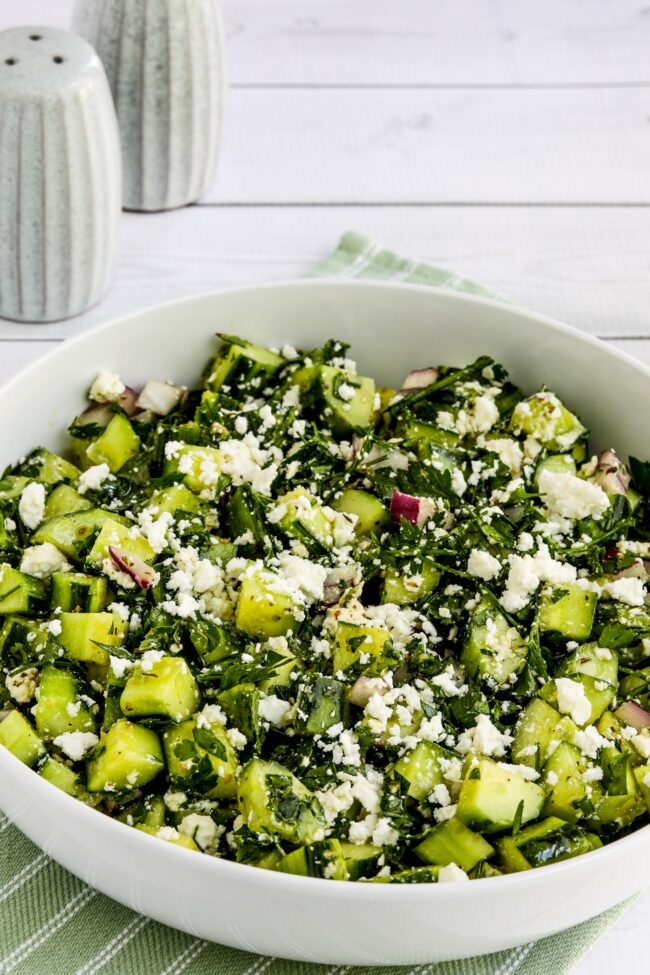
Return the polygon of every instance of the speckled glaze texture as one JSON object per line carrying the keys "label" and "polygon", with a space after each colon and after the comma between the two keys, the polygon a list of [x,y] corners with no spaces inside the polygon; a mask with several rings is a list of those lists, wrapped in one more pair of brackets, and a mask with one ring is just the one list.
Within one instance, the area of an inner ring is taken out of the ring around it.
{"label": "speckled glaze texture", "polygon": [[69,318],[86,310],[99,300],[107,289],[114,262],[117,228],[120,212],[121,163],[118,127],[104,70],[95,52],[85,41],[67,32],[43,27],[26,27],[0,32],[0,316],[18,321],[40,323]]}
{"label": "speckled glaze texture", "polygon": [[225,85],[222,22],[217,0],[76,0],[73,27],[95,47],[103,61],[113,94],[122,137],[124,174],[124,207],[129,210],[156,211],[180,207],[198,200],[213,182],[220,142]]}

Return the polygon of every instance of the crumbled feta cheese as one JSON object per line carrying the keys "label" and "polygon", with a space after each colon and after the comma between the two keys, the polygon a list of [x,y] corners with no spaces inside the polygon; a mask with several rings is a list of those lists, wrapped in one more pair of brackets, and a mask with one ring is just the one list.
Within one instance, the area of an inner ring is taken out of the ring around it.
{"label": "crumbled feta cheese", "polygon": [[507,467],[513,475],[519,474],[521,470],[523,462],[523,454],[520,445],[514,440],[507,438],[488,439],[484,443],[485,448],[497,454],[502,463]]}
{"label": "crumbled feta cheese", "polygon": [[486,756],[499,757],[504,756],[512,741],[512,737],[508,732],[501,733],[486,714],[478,714],[475,726],[463,732],[459,738],[455,749],[461,754],[466,754],[470,752],[475,752]]}
{"label": "crumbled feta cheese", "polygon": [[607,583],[603,586],[603,590],[614,599],[627,605],[639,607],[644,605],[647,592],[645,585],[642,579],[634,577],[623,578]]}
{"label": "crumbled feta cheese", "polygon": [[192,838],[204,852],[213,852],[217,846],[219,839],[225,831],[225,826],[217,825],[210,816],[195,813],[191,813],[183,818],[178,828],[178,833]]}
{"label": "crumbled feta cheese", "polygon": [[501,564],[499,560],[486,551],[479,549],[474,549],[470,554],[468,561],[467,570],[470,575],[489,581],[495,578],[499,573],[501,569]]}
{"label": "crumbled feta cheese", "polygon": [[356,389],[348,383],[343,382],[339,384],[336,392],[339,398],[347,402],[353,400],[356,394]]}
{"label": "crumbled feta cheese", "polygon": [[290,720],[291,704],[281,699],[274,695],[269,695],[261,699],[259,703],[259,714],[262,719],[277,727],[286,727]]}
{"label": "crumbled feta cheese", "polygon": [[590,517],[600,518],[609,506],[609,500],[606,493],[599,486],[568,473],[558,473],[547,470],[543,470],[539,478],[539,490],[546,505],[552,513],[574,520]]}
{"label": "crumbled feta cheese", "polygon": [[66,732],[54,738],[53,744],[64,752],[72,761],[80,761],[88,751],[95,747],[99,740],[95,733],[76,731],[74,732]]}
{"label": "crumbled feta cheese", "polygon": [[107,370],[103,369],[97,375],[89,391],[89,399],[99,403],[116,402],[126,389],[124,384],[117,375]]}
{"label": "crumbled feta cheese", "polygon": [[457,882],[461,882],[469,880],[468,874],[455,863],[451,863],[447,865],[440,867],[438,874],[438,883]]}
{"label": "crumbled feta cheese", "polygon": [[21,704],[26,704],[34,698],[39,682],[39,673],[37,669],[32,667],[24,670],[18,673],[7,675],[5,681],[5,685],[12,699]]}
{"label": "crumbled feta cheese", "polygon": [[34,530],[38,527],[43,520],[44,516],[45,500],[45,489],[44,485],[36,482],[31,482],[22,490],[18,508],[18,512],[22,521],[27,528]]}
{"label": "crumbled feta cheese", "polygon": [[20,570],[28,575],[42,579],[48,578],[56,572],[66,572],[71,568],[64,555],[51,543],[46,542],[39,545],[26,548],[23,554],[20,566]]}
{"label": "crumbled feta cheese", "polygon": [[581,726],[586,724],[591,714],[591,704],[586,694],[583,684],[568,678],[561,677],[555,679],[558,701],[558,709],[561,713],[569,715],[575,723]]}
{"label": "crumbled feta cheese", "polygon": [[590,725],[574,733],[572,741],[574,745],[580,749],[586,756],[593,759],[597,758],[600,747],[606,747],[610,744],[597,730],[594,725]]}
{"label": "crumbled feta cheese", "polygon": [[89,468],[80,475],[77,491],[83,495],[89,490],[99,490],[105,481],[116,479],[105,462]]}

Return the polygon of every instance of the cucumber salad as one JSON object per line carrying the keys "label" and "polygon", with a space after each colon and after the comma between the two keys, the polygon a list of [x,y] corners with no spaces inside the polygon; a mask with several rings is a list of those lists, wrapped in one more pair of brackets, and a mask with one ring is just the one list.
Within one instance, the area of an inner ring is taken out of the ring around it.
{"label": "cucumber salad", "polygon": [[650,803],[650,618],[646,583],[650,569],[650,465],[633,457],[624,465],[610,444],[589,445],[584,423],[549,389],[520,391],[487,355],[464,367],[416,368],[396,391],[359,374],[345,344],[332,340],[315,351],[265,349],[232,335],[223,337],[196,390],[154,379],[138,392],[104,369],[89,390],[89,407],[72,421],[64,457],[39,447],[5,471],[0,482],[0,744],[48,782],[120,822],[185,849],[281,872],[338,880],[395,883],[462,881],[535,868],[586,853],[648,823]]}

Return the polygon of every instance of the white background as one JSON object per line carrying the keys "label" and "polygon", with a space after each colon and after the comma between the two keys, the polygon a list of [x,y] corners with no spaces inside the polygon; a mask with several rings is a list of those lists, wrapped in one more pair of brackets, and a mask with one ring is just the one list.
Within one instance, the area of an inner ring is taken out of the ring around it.
{"label": "white background", "polygon": [[[81,318],[45,327],[0,322],[0,382],[66,337],[106,319],[161,300],[230,284],[301,275],[326,255],[346,228],[359,229],[410,256],[444,264],[531,308],[554,315],[607,340],[650,364],[650,0],[225,0],[230,89],[221,165],[215,184],[202,205],[164,215],[124,215],[114,286],[102,305]],[[577,975],[608,975],[622,969],[649,971],[650,896],[645,896],[576,968]],[[21,24],[68,26],[72,0],[0,0],[0,29]]]}

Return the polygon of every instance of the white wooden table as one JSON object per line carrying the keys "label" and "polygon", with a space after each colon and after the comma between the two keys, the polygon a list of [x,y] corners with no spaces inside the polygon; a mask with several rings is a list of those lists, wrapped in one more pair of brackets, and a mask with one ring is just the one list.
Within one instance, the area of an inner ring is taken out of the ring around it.
{"label": "white wooden table", "polygon": [[[363,230],[403,253],[449,266],[534,309],[557,316],[650,362],[650,11],[646,0],[358,0],[224,0],[231,82],[226,135],[219,175],[203,204],[167,215],[124,215],[114,286],[102,305],[72,322],[33,327],[0,321],[0,383],[60,341],[106,319],[161,300],[232,284],[301,275],[326,254],[346,228]],[[626,968],[647,971],[650,948],[650,896],[645,896],[587,956],[576,973],[602,975]],[[1,0],[0,29],[21,24],[68,26],[72,0]]]}

